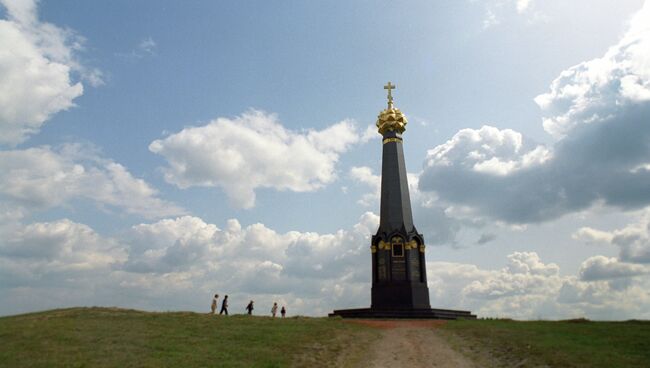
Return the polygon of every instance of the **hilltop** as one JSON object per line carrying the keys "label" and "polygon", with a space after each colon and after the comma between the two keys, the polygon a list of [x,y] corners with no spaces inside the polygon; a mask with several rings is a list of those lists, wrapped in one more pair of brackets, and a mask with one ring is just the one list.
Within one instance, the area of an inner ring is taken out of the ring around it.
{"label": "hilltop", "polygon": [[496,367],[507,366],[530,367],[641,367],[650,362],[650,323],[643,321],[613,322],[593,322],[582,320],[553,322],[547,321],[520,322],[507,320],[452,321],[351,321],[334,318],[291,317],[286,319],[239,315],[226,317],[187,312],[147,312],[114,308],[70,308],[0,318],[0,367],[289,367],[377,367],[388,361],[395,367],[429,366],[435,363],[439,367]]}

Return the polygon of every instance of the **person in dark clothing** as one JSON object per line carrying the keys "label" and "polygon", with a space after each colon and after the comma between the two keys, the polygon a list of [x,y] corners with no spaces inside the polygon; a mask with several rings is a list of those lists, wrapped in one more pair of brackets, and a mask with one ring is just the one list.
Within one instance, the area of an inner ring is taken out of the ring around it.
{"label": "person in dark clothing", "polygon": [[248,315],[252,315],[252,314],[253,308],[254,310],[253,303],[254,303],[252,299],[247,306],[246,307],[246,308]]}
{"label": "person in dark clothing", "polygon": [[225,312],[225,315],[228,315],[228,295],[225,295],[225,296],[222,302],[222,306],[219,314],[221,315],[221,314]]}
{"label": "person in dark clothing", "polygon": [[281,310],[281,314],[282,318],[284,318],[286,313],[286,310],[284,306],[282,306]]}

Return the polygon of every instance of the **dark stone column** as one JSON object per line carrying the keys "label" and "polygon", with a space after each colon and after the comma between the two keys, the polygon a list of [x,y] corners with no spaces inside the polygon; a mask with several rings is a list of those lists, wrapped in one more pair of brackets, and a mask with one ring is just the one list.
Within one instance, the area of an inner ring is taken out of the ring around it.
{"label": "dark stone column", "polygon": [[[422,235],[417,232],[413,222],[407,176],[403,151],[402,135],[392,130],[384,133],[382,143],[382,168],[380,222],[379,229],[371,241],[377,253],[382,252],[379,257],[385,257],[388,276],[386,280],[373,277],[372,294],[372,309],[430,309],[428,288],[423,270],[424,262],[424,255],[420,254],[419,245],[424,244]],[[378,272],[377,267],[376,254],[373,254],[373,276]],[[416,279],[412,279],[413,267],[417,267],[416,272],[421,275]],[[417,262],[411,262],[412,252],[417,252]],[[399,251],[395,252],[392,247],[400,247],[402,256],[398,258]],[[401,238],[401,243],[393,242],[394,238]]]}

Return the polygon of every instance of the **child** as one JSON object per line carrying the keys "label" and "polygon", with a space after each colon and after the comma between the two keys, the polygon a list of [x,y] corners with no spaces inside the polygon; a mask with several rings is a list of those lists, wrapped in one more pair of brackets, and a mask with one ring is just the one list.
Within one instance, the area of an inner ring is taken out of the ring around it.
{"label": "child", "polygon": [[254,303],[252,299],[247,306],[246,308],[248,315],[252,315],[252,314],[253,308],[254,310],[253,303]]}
{"label": "child", "polygon": [[284,318],[286,313],[286,310],[284,306],[282,306],[281,310],[281,314],[282,318]]}
{"label": "child", "polygon": [[271,310],[272,316],[274,318],[276,317],[277,309],[278,309],[277,302],[274,302],[273,306]]}
{"label": "child", "polygon": [[212,299],[211,310],[211,314],[215,314],[218,302],[218,299],[219,295],[217,294],[215,294],[213,300]]}

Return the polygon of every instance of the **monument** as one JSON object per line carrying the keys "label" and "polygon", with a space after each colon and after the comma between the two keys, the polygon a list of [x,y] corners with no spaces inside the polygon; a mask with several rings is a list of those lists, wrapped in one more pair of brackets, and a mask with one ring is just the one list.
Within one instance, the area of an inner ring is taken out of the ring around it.
{"label": "monument", "polygon": [[336,310],[329,316],[340,316],[346,318],[425,318],[442,319],[477,318],[468,311],[433,309],[430,306],[426,272],[424,236],[418,232],[413,223],[410,198],[402,144],[407,121],[406,117],[393,103],[392,90],[397,87],[389,82],[384,88],[388,91],[388,106],[379,115],[376,125],[383,139],[380,216],[380,223],[376,234],[372,236],[370,250],[372,262],[371,308]]}

